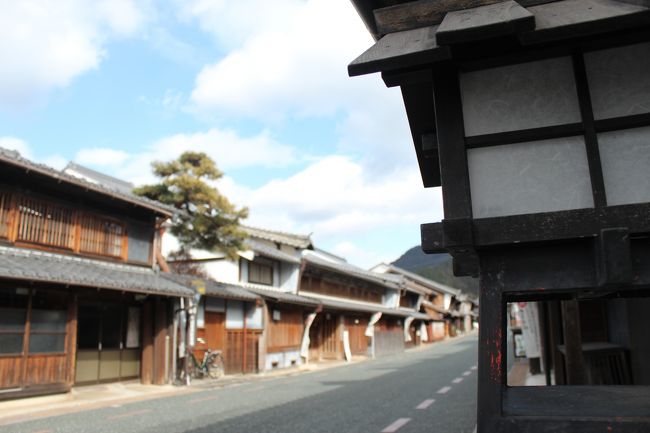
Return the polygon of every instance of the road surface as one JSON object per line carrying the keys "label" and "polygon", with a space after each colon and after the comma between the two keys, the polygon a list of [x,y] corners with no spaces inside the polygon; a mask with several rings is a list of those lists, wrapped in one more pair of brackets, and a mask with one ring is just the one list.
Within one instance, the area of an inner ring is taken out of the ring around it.
{"label": "road surface", "polygon": [[391,357],[316,371],[252,381],[222,388],[208,389],[193,393],[119,405],[3,426],[2,433],[114,432],[269,433],[423,433],[473,433],[476,424],[477,338],[471,335]]}

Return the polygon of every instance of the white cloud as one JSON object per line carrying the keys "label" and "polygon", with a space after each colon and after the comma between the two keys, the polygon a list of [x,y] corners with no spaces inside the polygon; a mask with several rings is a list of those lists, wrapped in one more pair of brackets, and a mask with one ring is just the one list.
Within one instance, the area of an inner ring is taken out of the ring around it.
{"label": "white cloud", "polygon": [[244,137],[232,130],[212,128],[204,132],[183,133],[163,138],[147,146],[140,152],[129,153],[105,148],[92,148],[79,150],[75,158],[76,162],[110,172],[115,176],[132,182],[137,185],[155,181],[150,169],[152,161],[168,161],[176,158],[185,151],[205,152],[215,161],[220,169],[226,172],[232,169],[247,167],[284,167],[295,163],[302,158],[295,149],[275,140],[268,131],[263,131],[256,135]]}
{"label": "white cloud", "polygon": [[121,165],[129,159],[129,154],[123,151],[107,148],[88,148],[86,149],[82,149],[78,151],[74,159],[78,163],[83,165],[102,166]]}
{"label": "white cloud", "polygon": [[[394,227],[414,227],[415,233],[420,223],[437,221],[442,218],[442,200],[439,188],[433,189],[424,189],[421,184],[420,175],[416,167],[402,168],[386,173],[381,178],[375,177],[361,164],[343,156],[329,156],[312,164],[298,173],[285,179],[276,179],[255,190],[243,188],[231,182],[220,185],[220,189],[233,201],[250,206],[251,211],[250,224],[260,226],[304,233],[313,232],[317,243],[349,258],[351,262],[365,266],[399,255],[395,248],[407,248],[418,242],[417,238],[396,240],[390,233]],[[370,251],[352,256],[346,254],[345,248],[355,244],[363,243],[362,239],[380,232],[385,236],[385,251]]]}
{"label": "white cloud", "polygon": [[[206,66],[198,75],[192,99],[199,108],[205,110],[221,110],[254,117],[271,118],[289,114],[310,115],[331,114],[344,107],[348,101],[362,95],[364,86],[351,82],[346,73],[346,64],[371,44],[371,38],[348,0],[309,0],[302,2],[284,2],[286,11],[274,21],[268,21],[266,26],[252,28],[243,42],[215,64]],[[214,22],[213,27],[226,22],[228,14],[224,14],[218,24]],[[255,13],[262,18],[263,14]]]}
{"label": "white cloud", "polygon": [[[281,1],[283,13],[273,21],[269,20],[261,24],[245,22],[246,33],[236,39],[241,42],[219,61],[204,67],[198,75],[190,99],[198,113],[211,113],[222,119],[237,117],[251,118],[273,126],[287,118],[316,117],[326,118],[334,125],[339,136],[338,148],[346,153],[365,154],[365,165],[377,172],[385,171],[390,166],[415,163],[408,125],[399,89],[387,89],[378,74],[352,78],[347,76],[347,64],[372,45],[372,40],[349,0],[318,0],[296,1]],[[234,24],[226,22],[230,14],[237,15],[247,2],[216,2],[211,14],[199,15],[197,11],[207,11],[206,1],[194,1],[198,21],[209,20],[211,29],[227,29]],[[272,6],[259,6],[263,12]]]}
{"label": "white cloud", "polygon": [[60,0],[53,2],[33,0],[3,1],[0,23],[2,34],[0,41],[0,60],[3,66],[0,70],[0,105],[14,110],[27,107],[42,99],[51,89],[65,86],[78,75],[98,67],[105,54],[104,45],[109,38],[129,36],[138,30],[144,20],[144,16],[133,0],[105,0],[89,2],[85,0]]}

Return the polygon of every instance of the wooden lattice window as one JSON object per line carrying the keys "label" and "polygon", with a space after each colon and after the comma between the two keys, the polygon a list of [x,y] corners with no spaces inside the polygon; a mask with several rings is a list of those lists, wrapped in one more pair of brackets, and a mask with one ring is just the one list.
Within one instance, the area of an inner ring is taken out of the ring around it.
{"label": "wooden lattice window", "polygon": [[118,257],[122,256],[122,249],[124,241],[125,230],[123,225],[112,220],[92,215],[85,214],[81,218],[80,252]]}
{"label": "wooden lattice window", "polygon": [[74,245],[74,213],[72,210],[59,205],[45,202],[27,197],[20,197],[18,201],[18,213],[19,223],[17,235],[17,240],[26,242],[43,244],[61,248],[72,249]]}
{"label": "wooden lattice window", "polygon": [[9,224],[10,220],[11,200],[11,194],[4,192],[0,192],[0,237],[5,238],[9,238]]}
{"label": "wooden lattice window", "polygon": [[255,261],[249,263],[249,282],[267,285],[273,285],[273,265],[269,262]]}

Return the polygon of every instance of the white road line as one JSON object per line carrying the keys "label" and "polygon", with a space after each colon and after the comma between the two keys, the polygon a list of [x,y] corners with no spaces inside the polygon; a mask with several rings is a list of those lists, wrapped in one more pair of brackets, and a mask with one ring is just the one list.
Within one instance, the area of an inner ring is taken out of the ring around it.
{"label": "white road line", "polygon": [[463,376],[467,376],[471,375],[471,371],[466,371],[462,373]]}
{"label": "white road line", "polygon": [[477,368],[476,364],[475,366],[473,366],[469,369],[472,370],[476,370]]}
{"label": "white road line", "polygon": [[458,377],[454,379],[453,378],[452,383],[457,384],[463,381],[463,378],[462,377]]}
{"label": "white road line", "polygon": [[426,399],[416,407],[416,409],[421,410],[427,409],[430,405],[434,403],[436,401],[433,399]]}
{"label": "white road line", "polygon": [[412,420],[409,418],[399,418],[393,423],[382,430],[381,433],[393,433],[395,432]]}
{"label": "white road line", "polygon": [[436,392],[439,394],[445,394],[452,389],[450,386],[446,386],[444,387],[443,387]]}

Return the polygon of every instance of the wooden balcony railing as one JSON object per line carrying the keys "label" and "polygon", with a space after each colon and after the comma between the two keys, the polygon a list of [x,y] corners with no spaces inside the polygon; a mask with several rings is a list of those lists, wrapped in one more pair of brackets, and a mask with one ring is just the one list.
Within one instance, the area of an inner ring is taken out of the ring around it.
{"label": "wooden balcony railing", "polygon": [[58,250],[65,250],[77,253],[100,256],[104,256],[126,260],[127,256],[127,242],[125,225],[118,221],[66,205],[17,193],[5,192],[0,191],[0,237],[16,244],[31,244]]}

